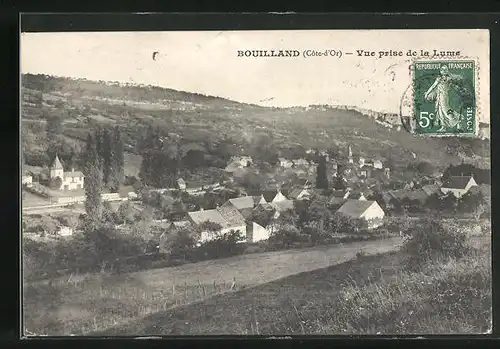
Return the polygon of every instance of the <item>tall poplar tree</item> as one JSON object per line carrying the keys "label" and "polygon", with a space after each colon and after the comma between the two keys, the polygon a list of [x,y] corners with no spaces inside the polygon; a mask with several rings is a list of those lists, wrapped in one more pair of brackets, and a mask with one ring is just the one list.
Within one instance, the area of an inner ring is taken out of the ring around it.
{"label": "tall poplar tree", "polygon": [[120,183],[122,183],[124,179],[124,150],[123,143],[119,129],[115,128],[114,132],[109,134],[110,149],[109,154],[109,165],[108,180],[107,184],[108,188],[112,191],[117,191],[119,187]]}
{"label": "tall poplar tree", "polygon": [[99,162],[98,162],[100,170],[101,171],[103,171],[104,163],[103,158],[104,160],[104,156],[103,151],[104,151],[103,140],[103,133],[102,128],[98,127],[94,135],[94,140],[98,157]]}
{"label": "tall poplar tree", "polygon": [[328,185],[329,185],[327,176],[326,165],[326,160],[325,156],[320,156],[317,168],[316,181],[316,188],[321,189],[328,189]]}
{"label": "tall poplar tree", "polygon": [[114,146],[111,135],[108,129],[104,129],[101,135],[100,148],[101,146],[100,152],[100,156],[102,159],[103,185],[110,188],[114,182],[110,177],[111,177],[114,170]]}
{"label": "tall poplar tree", "polygon": [[86,145],[84,158],[85,164],[84,170],[85,178],[85,208],[87,217],[86,218],[86,228],[88,231],[92,231],[99,227],[99,224],[101,220],[102,208],[102,201],[101,197],[102,189],[102,177],[100,159],[97,149],[96,137],[89,134]]}
{"label": "tall poplar tree", "polygon": [[115,150],[115,159],[117,171],[117,177],[118,183],[123,183],[124,179],[124,144],[120,130],[118,126],[116,126],[113,134]]}

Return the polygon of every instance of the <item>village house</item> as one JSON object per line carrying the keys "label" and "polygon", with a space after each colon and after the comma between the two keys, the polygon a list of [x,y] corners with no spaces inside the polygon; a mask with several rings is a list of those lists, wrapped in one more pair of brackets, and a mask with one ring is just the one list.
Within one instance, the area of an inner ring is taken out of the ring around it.
{"label": "village house", "polygon": [[358,172],[359,176],[363,178],[370,178],[372,174],[372,169],[370,167],[366,167],[365,165],[365,167],[360,169]]}
{"label": "village house", "polygon": [[271,203],[271,205],[275,210],[275,218],[278,218],[280,214],[289,210],[291,210],[295,207],[294,206],[293,200],[286,199],[286,200],[279,201]]}
{"label": "village house", "polygon": [[384,175],[388,180],[390,177],[390,168],[386,168],[388,167],[384,168]]}
{"label": "village house", "polygon": [[365,164],[365,158],[363,157],[359,157],[358,164],[361,169]]}
{"label": "village house", "polygon": [[285,196],[288,195],[288,191],[284,189],[279,189],[271,190],[273,189],[269,190],[265,190],[260,193],[264,198],[267,203],[274,203],[276,202],[288,200],[289,199]]}
{"label": "village house", "polygon": [[310,165],[309,161],[305,160],[307,159],[298,159],[292,160],[294,166],[304,166],[306,167]]}
{"label": "village house", "polygon": [[391,190],[387,193],[391,198],[391,202],[396,202],[400,203],[401,202],[406,198],[407,198],[408,191],[407,191],[403,189],[398,189],[396,190]]}
{"label": "village house", "polygon": [[394,207],[393,202],[394,198],[387,192],[383,192],[381,195],[383,203],[386,209],[393,209]]}
{"label": "village house", "polygon": [[225,172],[230,174],[233,173],[239,169],[242,169],[248,167],[253,163],[253,159],[251,157],[247,156],[241,156],[237,157],[232,157],[229,162],[225,169]]}
{"label": "village house", "polygon": [[239,163],[234,162],[230,162],[226,167],[224,171],[229,174],[231,174],[238,170],[242,168]]}
{"label": "village house", "polygon": [[416,189],[412,191],[411,191],[407,194],[407,198],[412,201],[417,202],[421,205],[424,205],[426,202],[429,196],[427,195],[426,191],[421,188],[420,189]]}
{"label": "village house", "polygon": [[356,200],[366,201],[367,200],[363,193],[359,192],[350,192],[347,198],[349,199]]}
{"label": "village house", "polygon": [[373,167],[377,169],[382,169],[383,167],[383,165],[382,161],[378,160],[374,160],[373,163]]}
{"label": "village house", "polygon": [[360,220],[365,223],[365,224],[368,229],[373,229],[382,225],[385,214],[383,210],[380,206],[376,201],[358,200],[354,200],[348,199],[336,212],[340,214],[344,215],[353,219]]}
{"label": "village house", "polygon": [[247,156],[234,156],[230,159],[230,163],[234,164],[241,168],[250,166],[253,162],[253,160],[251,157]]}
{"label": "village house", "polygon": [[421,190],[422,189],[425,192],[428,197],[434,194],[440,194],[440,189],[439,185],[435,184],[429,184],[422,186]]}
{"label": "village house", "polygon": [[186,190],[186,183],[183,178],[178,178],[176,182],[177,186],[178,189],[183,191]]}
{"label": "village house", "polygon": [[29,175],[23,175],[22,178],[22,185],[28,187],[32,187],[33,185],[33,176]]}
{"label": "village house", "polygon": [[271,231],[271,229],[268,229],[255,222],[253,222],[247,226],[246,241],[247,242],[256,242],[265,240],[269,239]]}
{"label": "village house", "polygon": [[83,173],[79,171],[74,171],[74,168],[69,172],[65,172],[61,163],[57,155],[56,156],[52,165],[49,172],[50,179],[61,178],[61,186],[57,190],[74,190],[83,189],[84,183],[84,177]]}
{"label": "village house", "polygon": [[188,228],[191,224],[191,222],[187,220],[183,220],[181,221],[177,221],[171,222],[171,224],[169,226],[170,229],[183,229]]}
{"label": "village house", "polygon": [[279,165],[284,168],[292,168],[293,164],[294,165],[293,161],[289,160],[285,158],[279,158]]}
{"label": "village house", "polygon": [[364,162],[364,166],[370,167],[374,167],[374,162],[371,160],[365,160]]}
{"label": "village house", "polygon": [[199,240],[201,243],[212,240],[217,234],[226,234],[232,231],[239,231],[244,236],[246,236],[247,230],[245,217],[235,208],[228,205],[222,206],[216,209],[196,211],[196,212],[188,212],[188,218],[192,225],[200,227],[204,222],[209,222],[217,224],[221,226],[221,230],[217,232],[207,231],[203,231],[200,233]]}
{"label": "village house", "polygon": [[446,195],[450,192],[457,198],[459,198],[468,192],[471,187],[478,185],[472,176],[450,176],[443,184],[441,188],[441,192]]}
{"label": "village house", "polygon": [[73,229],[69,227],[65,226],[62,226],[57,230],[56,235],[63,236],[72,236],[73,234]]}
{"label": "village house", "polygon": [[310,196],[310,192],[308,189],[304,188],[300,188],[298,189],[294,189],[290,192],[289,197],[293,200],[304,200],[309,198]]}
{"label": "village house", "polygon": [[237,198],[230,199],[220,207],[231,206],[238,210],[245,218],[248,218],[251,214],[254,208],[266,202],[262,194],[259,196],[245,196]]}

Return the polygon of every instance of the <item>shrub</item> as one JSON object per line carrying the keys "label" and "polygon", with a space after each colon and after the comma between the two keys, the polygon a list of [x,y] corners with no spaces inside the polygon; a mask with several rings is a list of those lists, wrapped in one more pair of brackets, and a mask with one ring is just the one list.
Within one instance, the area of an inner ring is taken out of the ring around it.
{"label": "shrub", "polygon": [[269,247],[272,249],[286,249],[291,248],[298,245],[303,245],[309,241],[309,236],[300,232],[298,228],[291,224],[280,226],[278,231],[272,233],[268,240]]}
{"label": "shrub", "polygon": [[414,271],[419,270],[424,266],[430,262],[443,259],[458,259],[468,254],[471,250],[467,233],[456,224],[452,224],[445,226],[437,220],[433,219],[425,219],[420,222],[405,232],[409,238],[403,243],[402,251],[408,254],[405,266],[408,269]]}
{"label": "shrub", "polygon": [[49,182],[49,187],[52,189],[60,189],[61,185],[62,185],[62,181],[60,177],[54,177],[56,178],[51,178]]}
{"label": "shrub", "polygon": [[232,256],[240,254],[244,251],[246,246],[239,243],[243,241],[243,237],[240,231],[234,231],[234,230],[224,234],[219,234],[212,240],[206,242],[201,245],[197,250],[197,255],[199,259],[210,259],[223,258]]}
{"label": "shrub", "polygon": [[191,230],[187,229],[181,229],[181,230],[172,232],[168,237],[161,242],[162,246],[159,246],[161,250],[168,252],[171,260],[177,260],[188,261],[193,259],[193,252],[196,241]]}

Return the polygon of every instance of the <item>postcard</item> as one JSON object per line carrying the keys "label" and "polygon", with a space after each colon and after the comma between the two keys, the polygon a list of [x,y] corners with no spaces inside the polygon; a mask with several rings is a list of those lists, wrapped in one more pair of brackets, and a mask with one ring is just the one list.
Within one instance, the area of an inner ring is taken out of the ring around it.
{"label": "postcard", "polygon": [[20,33],[21,116],[22,270],[22,329],[24,336],[146,336],[255,335],[268,337],[302,335],[376,335],[487,334],[492,329],[489,31],[480,29],[409,30],[316,30],[97,32],[56,32]]}

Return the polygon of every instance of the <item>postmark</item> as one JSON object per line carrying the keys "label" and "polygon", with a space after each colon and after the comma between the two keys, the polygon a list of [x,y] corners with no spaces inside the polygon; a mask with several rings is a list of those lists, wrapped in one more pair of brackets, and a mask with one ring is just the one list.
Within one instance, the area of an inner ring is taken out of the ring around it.
{"label": "postmark", "polygon": [[476,136],[478,127],[477,85],[477,62],[473,59],[434,59],[432,60],[417,60],[412,62],[411,69],[412,74],[411,85],[411,95],[413,122],[409,125],[413,133],[420,135],[439,136]]}

